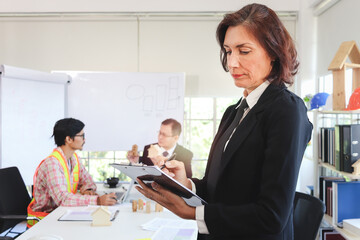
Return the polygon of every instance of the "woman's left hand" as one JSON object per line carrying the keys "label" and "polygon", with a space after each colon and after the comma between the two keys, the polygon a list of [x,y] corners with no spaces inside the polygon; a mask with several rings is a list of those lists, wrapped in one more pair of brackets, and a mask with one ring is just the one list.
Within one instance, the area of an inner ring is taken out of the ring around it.
{"label": "woman's left hand", "polygon": [[171,192],[155,182],[151,183],[152,188],[148,187],[144,182],[137,178],[136,182],[137,181],[142,187],[136,186],[136,189],[146,197],[157,202],[161,205],[180,217],[186,219],[195,219],[195,207],[188,206],[182,198]]}

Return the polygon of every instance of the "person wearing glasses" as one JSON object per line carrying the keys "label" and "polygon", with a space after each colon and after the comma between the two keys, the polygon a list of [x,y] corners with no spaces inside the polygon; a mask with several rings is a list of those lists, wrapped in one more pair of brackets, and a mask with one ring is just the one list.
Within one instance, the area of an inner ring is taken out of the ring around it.
{"label": "person wearing glasses", "polygon": [[156,144],[160,147],[160,151],[164,157],[170,157],[174,153],[176,154],[175,159],[183,163],[185,168],[187,177],[192,177],[191,161],[194,154],[189,150],[185,148],[177,143],[181,132],[181,124],[175,119],[170,118],[165,120],[161,123],[160,130],[158,134],[158,142],[151,144],[145,146],[142,157],[133,156],[133,154],[130,150],[127,155],[128,160],[134,163],[142,163],[148,165],[154,165],[154,161],[156,163],[157,159],[151,159],[148,157],[149,151],[150,146]]}
{"label": "person wearing glasses", "polygon": [[[85,168],[80,159],[74,151],[82,149],[85,142],[84,123],[79,120],[72,118],[66,118],[57,121],[53,129],[53,137],[57,146],[50,155],[41,162],[35,171],[33,187],[33,198],[28,207],[28,215],[37,217],[41,219],[54,210],[59,206],[105,205],[114,205],[116,202],[116,194],[112,193],[101,196],[96,195],[96,186],[92,178]],[[28,227],[34,226],[35,221],[28,221]]]}

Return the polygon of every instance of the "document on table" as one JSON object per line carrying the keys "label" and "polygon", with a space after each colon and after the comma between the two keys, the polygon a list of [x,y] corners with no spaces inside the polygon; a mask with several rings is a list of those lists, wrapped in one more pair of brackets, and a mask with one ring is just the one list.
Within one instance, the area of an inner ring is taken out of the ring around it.
{"label": "document on table", "polygon": [[141,225],[143,229],[152,231],[156,231],[154,235],[152,236],[151,240],[167,240],[171,239],[182,240],[193,240],[197,239],[198,228],[197,227],[196,221],[192,220],[174,219],[158,218],[154,218],[154,219],[142,225]]}
{"label": "document on table", "polygon": [[169,227],[161,227],[152,237],[151,239],[154,240],[196,240],[197,238],[197,230],[193,228],[170,227]]}
{"label": "document on table", "polygon": [[197,231],[197,225],[195,220],[174,219],[160,218],[155,218],[150,221],[146,223],[141,225],[141,226],[144,230],[157,231],[160,227],[165,226],[173,227],[175,226],[183,228],[196,228]]}
{"label": "document on table", "polygon": [[[60,221],[92,221],[92,213],[97,210],[100,206],[87,206],[89,207],[79,209],[77,208],[73,209],[69,209],[57,220]],[[110,210],[111,215],[110,220],[113,221],[116,217],[119,212],[119,207],[117,206],[107,206],[109,212]]]}

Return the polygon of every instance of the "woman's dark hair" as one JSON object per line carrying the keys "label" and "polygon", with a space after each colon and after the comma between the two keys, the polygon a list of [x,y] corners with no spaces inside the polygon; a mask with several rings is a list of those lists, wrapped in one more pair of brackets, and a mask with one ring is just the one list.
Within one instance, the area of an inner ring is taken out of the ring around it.
{"label": "woman's dark hair", "polygon": [[217,40],[221,48],[220,58],[225,71],[229,71],[227,64],[226,50],[223,46],[226,32],[228,27],[242,25],[256,38],[272,60],[274,59],[272,70],[266,79],[271,82],[278,85],[282,83],[292,84],[294,76],[297,74],[299,63],[297,60],[297,53],[292,38],[274,11],[264,5],[258,4],[250,4],[236,12],[225,15],[223,19],[218,26],[216,34]]}
{"label": "woman's dark hair", "polygon": [[53,135],[55,142],[56,145],[59,146],[65,145],[65,140],[67,136],[68,136],[73,139],[75,135],[79,133],[84,128],[85,124],[79,120],[72,118],[66,118],[64,119],[58,120],[55,124],[53,131]]}

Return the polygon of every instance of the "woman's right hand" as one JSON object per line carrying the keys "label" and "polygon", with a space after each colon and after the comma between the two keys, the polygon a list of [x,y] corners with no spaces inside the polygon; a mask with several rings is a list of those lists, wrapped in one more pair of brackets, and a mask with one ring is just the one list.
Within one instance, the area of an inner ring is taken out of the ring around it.
{"label": "woman's right hand", "polygon": [[163,168],[163,171],[170,175],[172,177],[179,182],[191,190],[192,188],[192,186],[190,180],[187,178],[184,164],[183,162],[175,160],[170,160],[172,161],[166,161],[165,164],[165,168]]}

